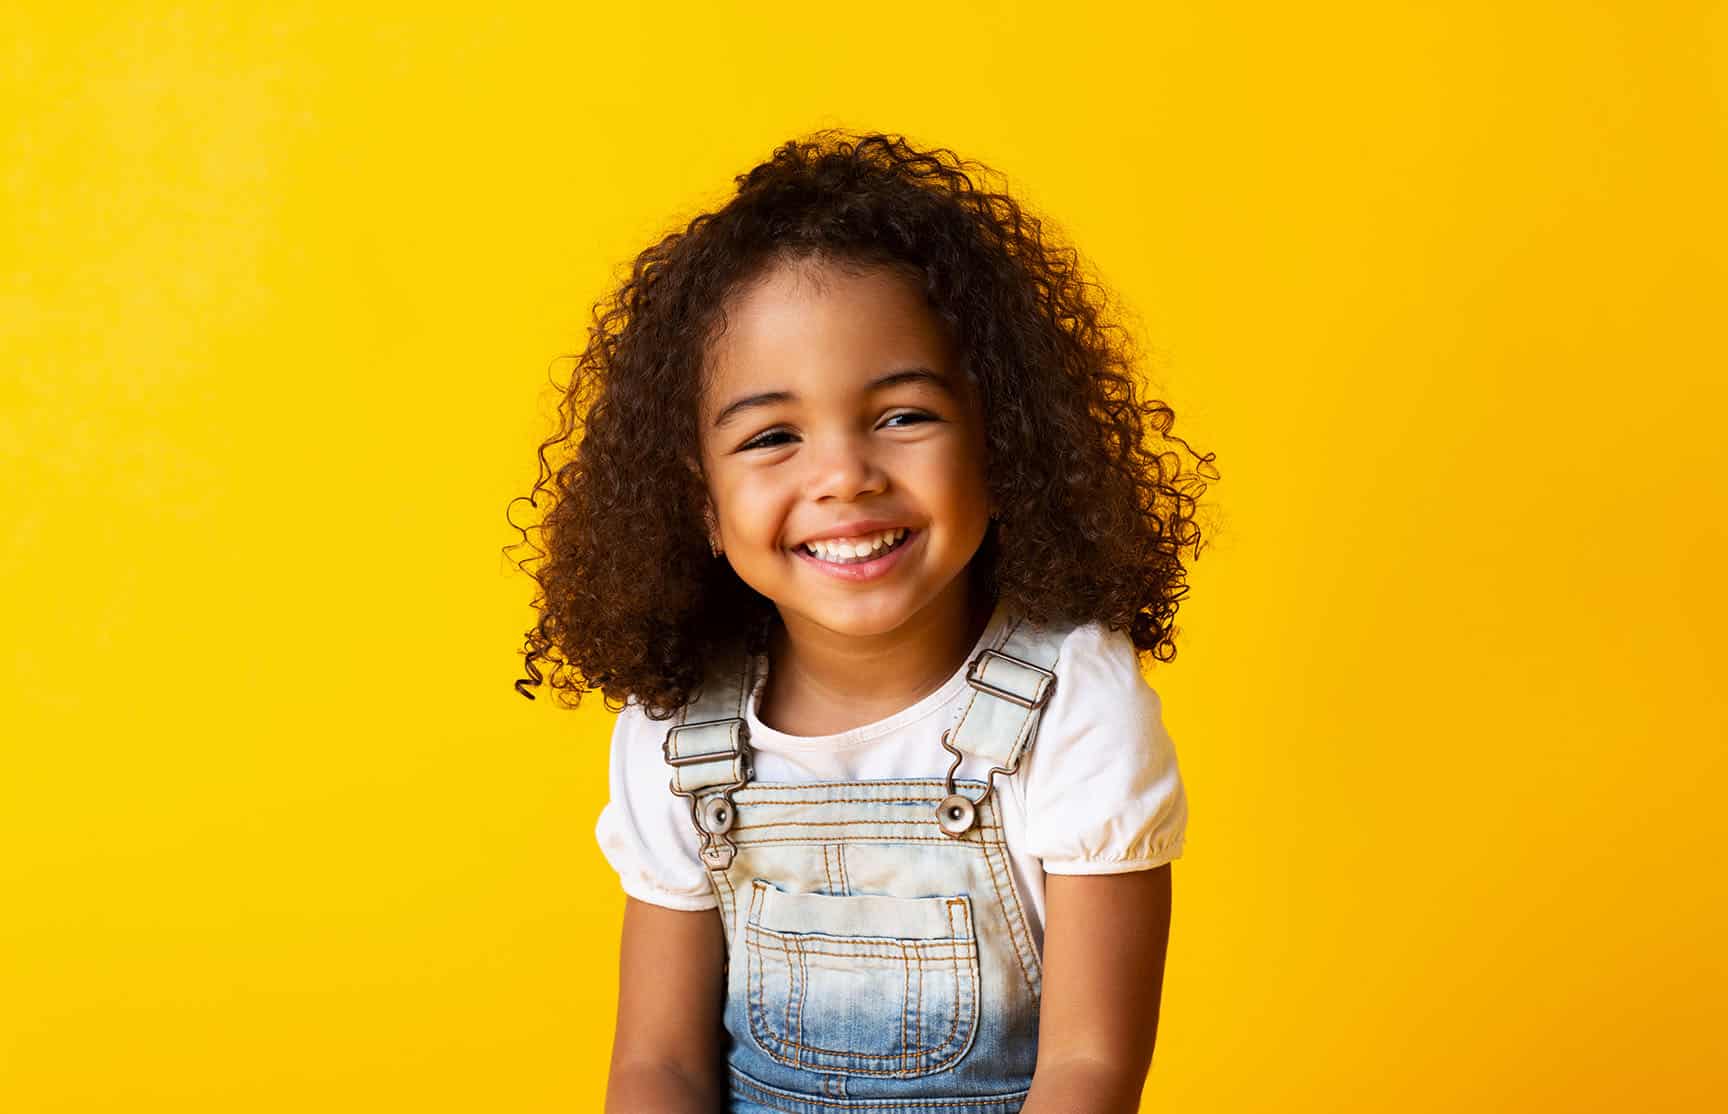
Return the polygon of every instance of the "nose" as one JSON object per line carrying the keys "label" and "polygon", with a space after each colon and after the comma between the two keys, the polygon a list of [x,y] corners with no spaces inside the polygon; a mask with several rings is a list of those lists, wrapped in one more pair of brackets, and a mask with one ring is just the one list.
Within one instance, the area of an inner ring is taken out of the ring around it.
{"label": "nose", "polygon": [[809,467],[806,489],[809,498],[849,501],[860,496],[880,492],[885,487],[886,476],[864,439],[856,436],[836,435],[812,441],[804,455]]}

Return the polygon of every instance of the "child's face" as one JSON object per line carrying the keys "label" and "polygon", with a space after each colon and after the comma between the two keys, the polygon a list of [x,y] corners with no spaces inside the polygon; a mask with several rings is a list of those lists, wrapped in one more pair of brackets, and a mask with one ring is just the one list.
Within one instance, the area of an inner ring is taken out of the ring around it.
{"label": "child's face", "polygon": [[[723,556],[746,583],[776,604],[789,628],[803,620],[838,633],[862,636],[891,632],[938,600],[948,606],[967,595],[965,570],[985,535],[989,515],[983,419],[976,387],[958,366],[948,335],[911,278],[880,268],[857,276],[832,268],[782,267],[728,305],[728,326],[713,348],[699,415],[703,464]],[[864,565],[842,570],[802,551],[805,540],[847,533],[865,519],[912,530],[895,551]],[[926,369],[951,388],[920,377],[873,388],[872,380],[909,369]],[[734,409],[736,401],[780,391],[787,397]]]}

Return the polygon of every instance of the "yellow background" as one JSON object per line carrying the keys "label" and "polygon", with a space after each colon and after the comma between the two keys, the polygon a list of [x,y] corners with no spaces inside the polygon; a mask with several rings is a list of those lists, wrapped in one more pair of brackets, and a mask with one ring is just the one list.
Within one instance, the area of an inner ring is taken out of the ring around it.
{"label": "yellow background", "polygon": [[1176,663],[1147,666],[1177,738],[1193,814],[1176,893],[1164,1016],[1147,1111],[1704,1110],[1725,1088],[1724,864],[1724,302],[1728,19],[1719,5],[1606,3],[626,5],[86,5],[35,1],[0,14],[0,570],[6,596],[0,694],[0,1108],[9,1111],[597,1111],[609,1052],[621,895],[593,840],[611,720],[596,696],[575,713],[513,693],[532,585],[504,559],[506,501],[528,489],[564,354],[581,346],[589,307],[642,245],[727,195],[732,176],[811,127],[885,128],[986,161],[1076,242],[1127,307],[1182,434],[1219,454],[1218,534],[1195,569]]}

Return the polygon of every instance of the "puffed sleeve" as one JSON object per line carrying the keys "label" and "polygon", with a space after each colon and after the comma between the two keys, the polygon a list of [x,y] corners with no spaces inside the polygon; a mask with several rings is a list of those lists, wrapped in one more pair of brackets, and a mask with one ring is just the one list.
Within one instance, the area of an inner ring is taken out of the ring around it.
{"label": "puffed sleeve", "polygon": [[1031,753],[1023,765],[1027,847],[1052,874],[1105,874],[1150,869],[1181,856],[1188,807],[1172,739],[1163,725],[1160,698],[1143,676],[1129,634],[1095,623],[1078,626],[1066,637],[1056,666],[1057,684],[1044,711]]}
{"label": "puffed sleeve", "polygon": [[618,874],[623,892],[639,900],[675,909],[691,911],[715,908],[718,903],[697,852],[699,838],[692,824],[687,801],[669,790],[670,772],[659,746],[670,721],[651,721],[634,701],[616,717],[612,734],[609,771],[610,797],[597,819],[595,834],[604,857]]}

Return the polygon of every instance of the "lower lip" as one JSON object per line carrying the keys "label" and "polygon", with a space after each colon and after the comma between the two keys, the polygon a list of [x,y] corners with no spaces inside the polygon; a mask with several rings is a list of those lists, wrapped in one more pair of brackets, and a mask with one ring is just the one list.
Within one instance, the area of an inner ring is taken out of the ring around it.
{"label": "lower lip", "polygon": [[858,582],[876,579],[891,571],[899,562],[901,558],[922,536],[922,530],[914,530],[902,543],[880,556],[868,561],[842,565],[826,561],[811,555],[800,546],[792,549],[796,556],[822,573],[840,580]]}

